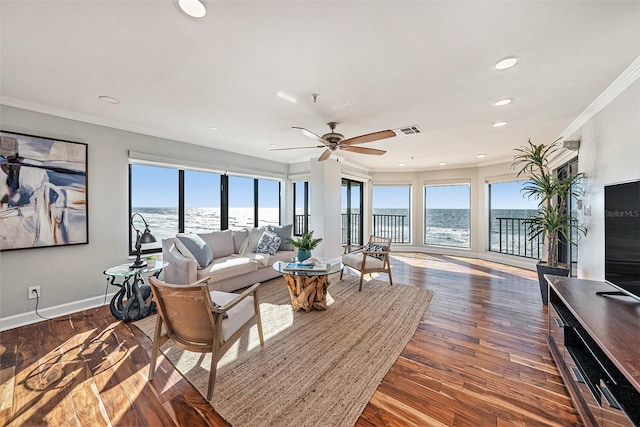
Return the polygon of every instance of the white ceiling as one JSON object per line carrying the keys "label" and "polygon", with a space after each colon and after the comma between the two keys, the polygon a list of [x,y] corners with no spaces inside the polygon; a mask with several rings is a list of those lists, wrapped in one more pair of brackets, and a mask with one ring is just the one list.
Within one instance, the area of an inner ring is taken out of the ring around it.
{"label": "white ceiling", "polygon": [[[290,128],[298,125],[321,135],[329,130],[325,123],[339,121],[338,131],[348,137],[415,124],[423,134],[388,139],[363,145],[388,151],[383,157],[341,152],[340,157],[374,171],[402,170],[397,163],[405,161],[407,170],[457,167],[511,160],[514,148],[531,138],[536,142],[551,142],[640,55],[640,1],[267,1],[207,1],[208,15],[198,21],[181,13],[173,0],[1,1],[1,101],[5,104],[293,164],[321,155],[322,149],[269,151],[271,143],[281,148],[315,145],[313,140]],[[492,65],[508,55],[518,55],[522,62],[508,71],[495,71]],[[515,99],[511,106],[493,107],[492,102],[507,97]],[[121,104],[113,105],[97,99],[103,94],[117,98]],[[277,96],[281,91],[298,100],[294,104]],[[494,128],[492,122],[508,120],[507,127]],[[320,94],[314,104],[312,94]]]}

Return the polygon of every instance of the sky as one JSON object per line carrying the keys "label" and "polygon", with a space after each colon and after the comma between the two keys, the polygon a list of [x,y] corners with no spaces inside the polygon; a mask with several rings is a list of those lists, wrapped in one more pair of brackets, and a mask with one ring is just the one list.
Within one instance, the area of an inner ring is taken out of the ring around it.
{"label": "sky", "polygon": [[[132,165],[133,174],[132,191],[133,207],[175,207],[178,203],[178,170],[140,165]],[[219,207],[220,176],[212,173],[185,171],[185,203],[187,207]],[[427,207],[435,209],[469,209],[470,202],[469,185],[443,185],[441,186],[427,186]],[[524,182],[508,182],[491,184],[491,209],[535,209],[538,204],[534,201],[530,201],[523,197],[519,190]],[[406,186],[373,186],[373,208],[408,208],[410,204],[410,188]],[[253,207],[253,178],[230,176],[230,207]],[[263,207],[278,207],[278,181],[260,180],[259,192],[260,196],[259,205]]]}

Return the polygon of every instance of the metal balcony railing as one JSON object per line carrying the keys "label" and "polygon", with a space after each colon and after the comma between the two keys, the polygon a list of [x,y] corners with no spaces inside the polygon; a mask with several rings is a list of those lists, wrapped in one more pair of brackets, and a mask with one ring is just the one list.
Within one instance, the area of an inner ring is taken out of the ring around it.
{"label": "metal balcony railing", "polygon": [[[410,243],[410,234],[408,216],[404,215],[386,214],[373,214],[373,221],[372,234],[377,236],[391,238],[393,243]],[[350,228],[348,225],[348,214],[344,213],[341,216],[342,243],[346,245],[348,241],[354,244],[359,241],[360,229],[360,214],[351,214],[350,221]],[[294,235],[301,235],[304,230],[305,219],[305,215],[294,215]],[[364,236],[365,240],[369,236]],[[309,221],[309,216],[306,220]]]}
{"label": "metal balcony railing", "polygon": [[539,259],[542,245],[542,237],[538,236],[531,241],[524,218],[496,217],[497,225],[497,229],[491,229],[491,241],[490,250],[496,252],[512,255],[535,259]]}
{"label": "metal balcony railing", "polygon": [[373,214],[373,225],[372,234],[380,237],[391,238],[392,243],[408,243],[410,242],[408,217],[406,215],[390,214]]}

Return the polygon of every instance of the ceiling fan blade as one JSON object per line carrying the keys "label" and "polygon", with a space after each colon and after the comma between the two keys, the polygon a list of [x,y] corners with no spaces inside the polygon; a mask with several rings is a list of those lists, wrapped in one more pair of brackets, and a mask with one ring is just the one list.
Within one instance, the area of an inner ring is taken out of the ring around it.
{"label": "ceiling fan blade", "polygon": [[348,146],[358,144],[366,143],[388,138],[396,136],[396,133],[391,130],[383,130],[385,131],[380,131],[350,138],[344,140],[339,144]]}
{"label": "ceiling fan blade", "polygon": [[322,145],[318,145],[316,146],[297,147],[281,148],[277,148],[269,149],[269,151],[273,151],[290,150],[302,149],[319,148],[323,148],[326,146]]}
{"label": "ceiling fan blade", "polygon": [[331,150],[327,149],[326,149],[319,158],[318,161],[323,161],[329,158],[331,154]]}
{"label": "ceiling fan blade", "polygon": [[296,129],[303,133],[306,136],[316,140],[324,145],[328,145],[328,142],[318,135],[304,128],[294,126],[293,129]]}
{"label": "ceiling fan blade", "polygon": [[387,152],[384,150],[375,149],[363,147],[343,146],[339,147],[343,150],[362,154],[381,155],[385,154]]}

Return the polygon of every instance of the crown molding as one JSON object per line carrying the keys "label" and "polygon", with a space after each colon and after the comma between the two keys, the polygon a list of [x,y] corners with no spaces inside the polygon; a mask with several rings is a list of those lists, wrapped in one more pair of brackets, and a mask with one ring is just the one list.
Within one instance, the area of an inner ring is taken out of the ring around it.
{"label": "crown molding", "polygon": [[631,63],[631,65],[612,83],[564,130],[562,140],[570,137],[610,103],[615,98],[640,78],[640,56]]}

